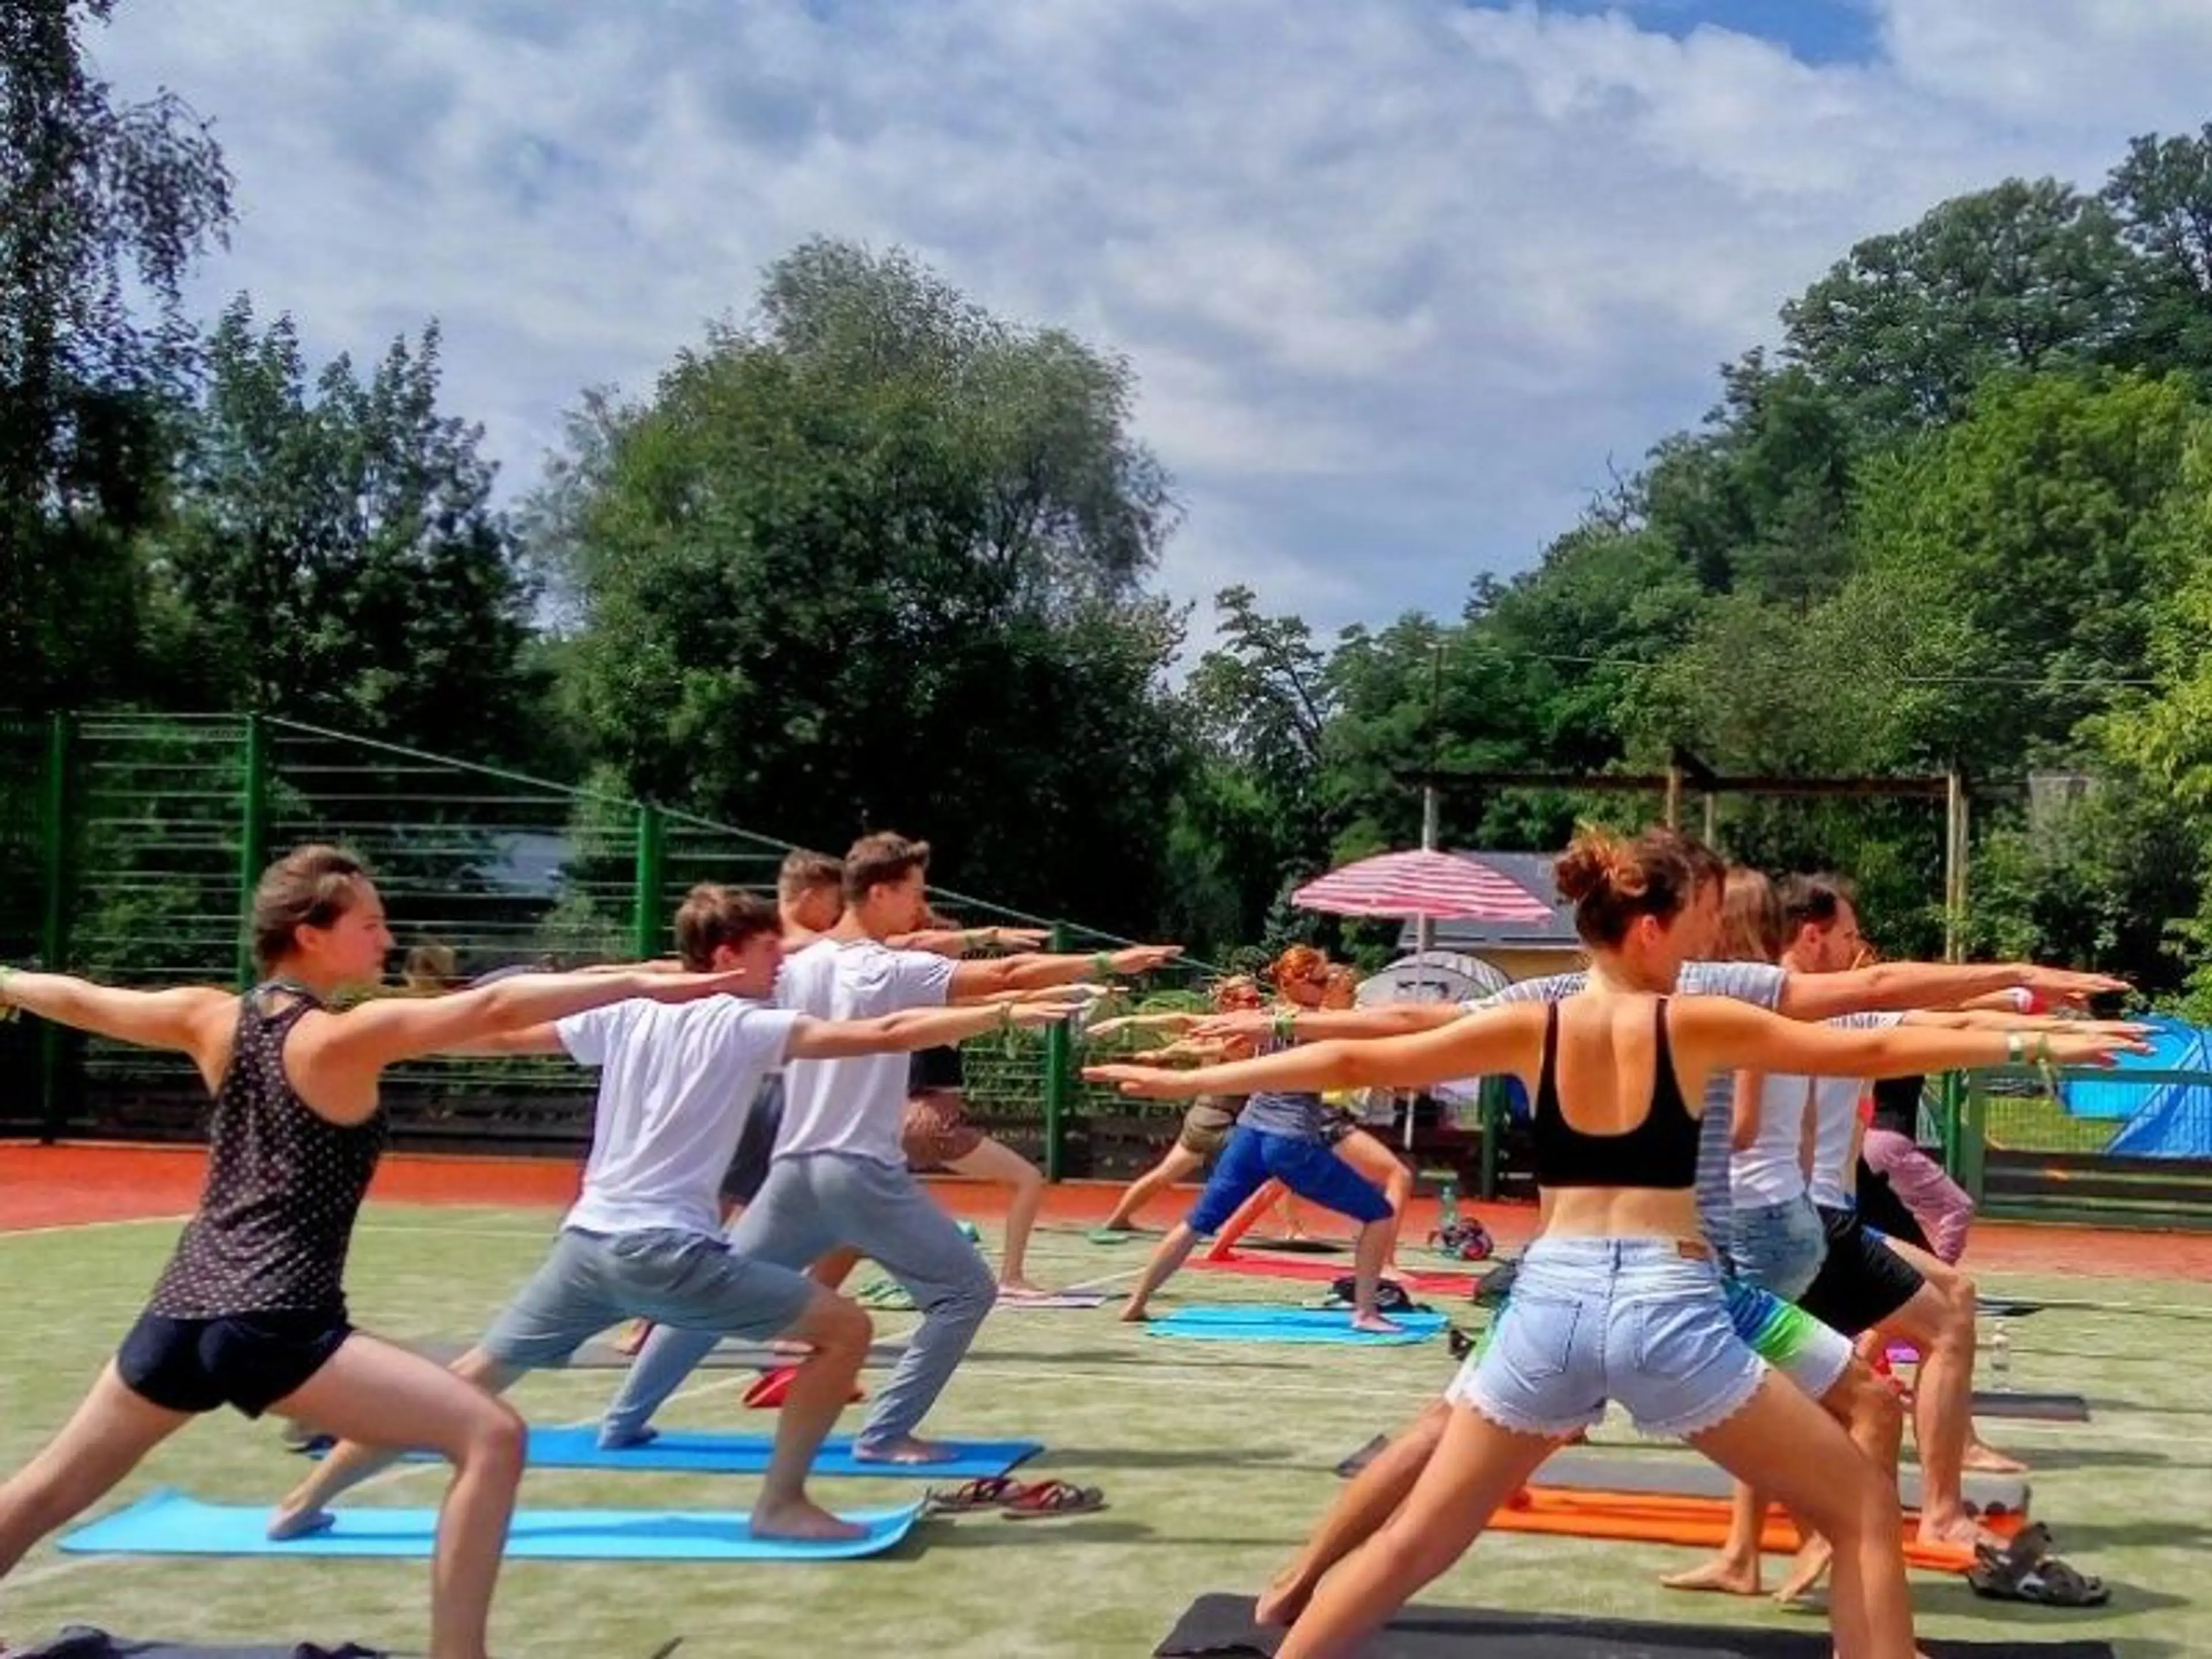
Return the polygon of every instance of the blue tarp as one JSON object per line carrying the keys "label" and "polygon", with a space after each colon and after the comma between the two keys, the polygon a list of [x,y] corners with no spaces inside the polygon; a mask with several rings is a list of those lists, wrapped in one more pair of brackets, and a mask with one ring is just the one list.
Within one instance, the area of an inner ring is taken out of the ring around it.
{"label": "blue tarp", "polygon": [[[2116,1078],[2111,1081],[2072,1081],[2063,1086],[2063,1103],[2071,1116],[2125,1120],[2103,1151],[2109,1155],[2175,1158],[2212,1158],[2212,1080],[2144,1086]],[[2212,1073],[2212,1032],[2166,1016],[2154,1016],[2145,1022],[2152,1026],[2152,1054],[2119,1056],[2118,1071]]]}
{"label": "blue tarp", "polygon": [[2094,1119],[2129,1119],[2149,1109],[2166,1090],[2147,1090],[2142,1085],[2123,1081],[2126,1072],[2166,1072],[2206,1069],[2206,1032],[2183,1021],[2164,1015],[2151,1015],[2142,1021],[2153,1028],[2149,1040],[2154,1052],[2147,1054],[2124,1054],[2117,1057],[2117,1071],[2120,1075],[2111,1081],[2070,1080],[2062,1085],[2063,1103],[2069,1115]]}

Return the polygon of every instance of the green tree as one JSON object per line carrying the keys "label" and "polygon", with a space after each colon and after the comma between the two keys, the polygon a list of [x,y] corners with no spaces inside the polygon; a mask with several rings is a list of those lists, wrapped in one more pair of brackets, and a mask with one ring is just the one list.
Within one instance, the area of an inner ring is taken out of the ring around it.
{"label": "green tree", "polygon": [[342,356],[310,380],[290,318],[258,328],[243,296],[228,307],[209,341],[205,397],[185,416],[170,520],[149,542],[149,561],[163,599],[163,650],[183,696],[197,705],[263,711],[465,757],[526,759],[537,690],[520,670],[528,599],[504,518],[489,503],[494,469],[480,454],[481,430],[440,410],[440,332],[433,324],[414,342],[395,340],[365,380]]}
{"label": "green tree", "polygon": [[159,510],[162,414],[187,383],[191,331],[180,313],[180,288],[194,258],[231,220],[230,178],[206,126],[172,94],[125,103],[89,70],[82,38],[85,23],[106,21],[113,0],[16,0],[0,9],[0,650],[8,662],[10,699],[37,706],[127,694],[137,610],[129,539]]}
{"label": "green tree", "polygon": [[2212,123],[2192,136],[2160,137],[2149,134],[2131,139],[2127,155],[2110,176],[2101,198],[2119,221],[2121,237],[2143,260],[2143,303],[2130,359],[2154,368],[2186,368],[2201,375],[2212,372]]}
{"label": "green tree", "polygon": [[816,240],[769,268],[751,322],[717,325],[634,407],[605,405],[562,482],[567,499],[538,506],[573,578],[581,623],[574,646],[574,705],[601,754],[634,790],[790,840],[839,848],[862,829],[892,826],[932,839],[945,880],[1009,900],[1136,926],[1155,920],[1167,811],[1182,758],[1163,681],[1181,636],[1180,613],[1140,589],[1175,520],[1163,471],[1129,432],[1134,380],[1127,366],[1053,330],[1024,330],[988,315],[908,258]]}

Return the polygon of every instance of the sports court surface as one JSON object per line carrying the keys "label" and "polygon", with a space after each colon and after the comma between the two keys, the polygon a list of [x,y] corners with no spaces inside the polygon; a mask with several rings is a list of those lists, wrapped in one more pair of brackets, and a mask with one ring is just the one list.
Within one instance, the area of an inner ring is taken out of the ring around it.
{"label": "sports court surface", "polygon": [[[1255,1590],[1290,1551],[1339,1484],[1334,1465],[1432,1397],[1454,1369],[1442,1340],[1372,1348],[1172,1340],[1121,1324],[1102,1310],[1000,1310],[927,1427],[946,1437],[1036,1439],[1047,1449],[1015,1473],[1104,1488],[1103,1513],[1015,1522],[994,1513],[924,1520],[889,1553],[844,1563],[509,1562],[494,1625],[498,1652],[608,1656],[787,1654],[1147,1655],[1200,1595]],[[2033,1464],[2032,1514],[2052,1527],[2061,1554],[2112,1587],[2107,1607],[2070,1610],[1986,1601],[1950,1575],[1915,1574],[1923,1636],[2025,1643],[2097,1638],[2129,1659],[2212,1653],[2212,1589],[2203,1570],[2212,1518],[2212,1238],[1979,1224],[1967,1260],[1984,1291],[2045,1304],[2008,1322],[2012,1389],[2083,1395],[2088,1424],[1984,1419],[1988,1437]],[[0,1458],[15,1466],[58,1424],[137,1313],[198,1188],[197,1151],[0,1147]],[[64,1554],[49,1541],[0,1587],[0,1643],[31,1643],[74,1622],[137,1638],[236,1643],[343,1642],[420,1651],[428,1570],[417,1561]],[[349,1284],[358,1322],[400,1340],[466,1341],[536,1265],[576,1175],[570,1164],[392,1158],[357,1234]],[[1819,1631],[1816,1613],[1660,1590],[1655,1579],[1692,1558],[1667,1547],[1494,1532],[1423,1598],[1425,1603]],[[167,1487],[222,1504],[264,1504],[299,1476],[274,1427],[223,1415],[179,1435],[94,1516]],[[742,1510],[757,1484],[744,1475],[532,1469],[523,1509]],[[1147,1242],[1095,1245],[1085,1235],[1114,1193],[1086,1183],[1054,1189],[1031,1262],[1040,1281],[1117,1291],[1135,1273]],[[702,1370],[662,1417],[665,1427],[766,1432],[773,1419],[739,1403],[750,1370]],[[514,1398],[534,1425],[592,1420],[619,1373],[586,1369],[530,1379]],[[1173,1281],[1158,1307],[1313,1300],[1324,1285],[1194,1272]],[[881,1509],[920,1498],[924,1480],[824,1480],[817,1493],[834,1506]],[[434,1502],[435,1468],[395,1470],[358,1494],[357,1507]],[[997,1189],[938,1182],[947,1206],[981,1224],[990,1249]],[[1533,1212],[1494,1208],[1483,1216],[1507,1249],[1522,1243]],[[1680,1460],[1685,1451],[1643,1448],[1616,1418],[1597,1437],[1650,1459]],[[1423,1299],[1472,1329],[1481,1317],[1457,1296]],[[896,1340],[914,1316],[878,1313],[878,1340]],[[1407,1238],[1425,1234],[1429,1213],[1418,1204]],[[1407,1268],[1446,1265],[1408,1249]],[[1171,1199],[1146,1219],[1173,1220]]]}

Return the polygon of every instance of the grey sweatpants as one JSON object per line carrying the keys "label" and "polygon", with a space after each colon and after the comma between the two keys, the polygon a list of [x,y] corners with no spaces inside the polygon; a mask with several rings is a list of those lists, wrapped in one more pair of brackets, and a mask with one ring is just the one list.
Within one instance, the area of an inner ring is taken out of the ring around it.
{"label": "grey sweatpants", "polygon": [[[732,1253],[745,1259],[802,1270],[839,1245],[852,1246],[876,1261],[910,1295],[923,1317],[857,1437],[863,1449],[913,1434],[943,1390],[996,1300],[996,1280],[980,1254],[905,1169],[842,1153],[820,1152],[777,1158],[758,1194],[732,1224],[728,1236]],[[603,1421],[602,1434],[611,1438],[635,1435],[715,1346],[715,1333],[662,1327],[655,1330],[634,1362]]]}

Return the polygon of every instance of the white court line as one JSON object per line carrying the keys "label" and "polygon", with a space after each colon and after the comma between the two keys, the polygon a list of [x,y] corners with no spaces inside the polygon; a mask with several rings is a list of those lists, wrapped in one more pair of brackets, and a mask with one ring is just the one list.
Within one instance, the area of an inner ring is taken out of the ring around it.
{"label": "white court line", "polygon": [[9,1239],[112,1228],[151,1225],[160,1224],[179,1224],[190,1219],[191,1212],[173,1214],[120,1218],[12,1229],[0,1229],[0,1243]]}

